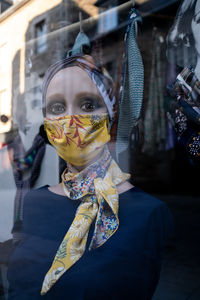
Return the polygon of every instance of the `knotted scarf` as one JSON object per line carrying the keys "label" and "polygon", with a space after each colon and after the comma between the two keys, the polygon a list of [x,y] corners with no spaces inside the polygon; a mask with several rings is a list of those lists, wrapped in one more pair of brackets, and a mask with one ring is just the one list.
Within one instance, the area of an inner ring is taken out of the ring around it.
{"label": "knotted scarf", "polygon": [[44,279],[41,294],[44,295],[69,268],[80,259],[84,253],[90,226],[96,217],[95,227],[92,239],[90,243],[89,250],[97,248],[104,244],[116,231],[119,225],[118,212],[118,194],[116,185],[120,184],[130,178],[130,175],[122,172],[116,163],[112,158],[106,145],[100,158],[94,163],[87,167],[79,173],[73,173],[69,171],[69,168],[64,171],[62,175],[62,183],[66,196],[73,200],[79,200],[80,204],[78,208],[74,219],[61,244],[57,252],[51,267]]}

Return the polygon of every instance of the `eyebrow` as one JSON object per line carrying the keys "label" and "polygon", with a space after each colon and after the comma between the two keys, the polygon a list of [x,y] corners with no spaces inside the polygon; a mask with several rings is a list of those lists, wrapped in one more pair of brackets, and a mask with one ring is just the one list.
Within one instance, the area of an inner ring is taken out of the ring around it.
{"label": "eyebrow", "polygon": [[[89,92],[81,92],[77,94],[76,93],[75,100],[75,101],[79,101],[82,98],[87,97],[96,98],[98,100],[103,104],[105,104],[104,100],[103,99],[100,95]],[[50,103],[56,100],[65,100],[64,97],[64,95],[59,93],[54,93],[56,94],[52,94],[46,98],[46,105],[48,101],[49,104]]]}
{"label": "eyebrow", "polygon": [[88,97],[95,98],[101,102],[102,104],[106,104],[105,103],[103,99],[99,94],[95,94],[90,92],[81,92],[77,94],[75,100],[79,100],[81,98]]}
{"label": "eyebrow", "polygon": [[64,96],[63,95],[59,93],[54,93],[56,94],[52,94],[46,98],[46,102],[51,102],[55,100],[64,100]]}

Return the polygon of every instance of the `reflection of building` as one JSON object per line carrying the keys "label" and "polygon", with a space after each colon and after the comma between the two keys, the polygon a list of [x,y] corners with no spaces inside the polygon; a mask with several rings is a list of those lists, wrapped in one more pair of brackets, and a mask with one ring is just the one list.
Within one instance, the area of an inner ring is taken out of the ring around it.
{"label": "reflection of building", "polygon": [[[66,21],[66,4],[61,0],[48,1],[42,2],[37,0],[31,1],[23,0],[25,1],[15,1],[13,6],[0,15],[0,83],[0,114],[7,116],[8,120],[6,123],[6,118],[1,118],[0,125],[0,132],[8,132],[12,126],[12,118],[15,114],[17,105],[16,102],[19,94],[25,93],[26,85],[26,80],[25,75],[27,75],[32,63],[32,68],[34,72],[37,70],[36,66],[38,62],[45,62],[41,68],[42,70],[39,74],[44,73],[45,69],[50,61],[46,54],[51,54],[52,49],[56,51],[55,47],[50,46],[46,34],[55,30],[58,29],[58,26],[63,26],[62,21]],[[27,44],[31,40],[35,42]],[[58,37],[56,37],[56,41],[58,41]],[[2,0],[2,3],[7,2]],[[32,45],[29,47],[26,45]]]}
{"label": "reflection of building", "polygon": [[[77,25],[75,29],[70,30],[70,35],[67,30],[61,30],[62,28],[78,21],[78,13],[82,10],[83,19],[96,16],[98,9],[94,4],[95,0],[87,1],[75,1],[59,0],[43,2],[36,0],[32,1],[28,0],[19,1],[15,0],[13,5],[0,16],[0,105],[0,133],[4,133],[8,132],[12,129],[13,125],[19,122],[23,123],[24,131],[27,131],[26,124],[29,121],[26,119],[27,109],[24,101],[30,101],[29,99],[25,99],[24,95],[29,89],[33,89],[35,79],[37,86],[43,76],[48,66],[53,62],[63,57],[64,53],[72,44],[79,29]],[[41,104],[37,98],[34,105],[41,107]],[[2,140],[2,134],[0,142],[6,142],[7,140]],[[2,3],[7,1],[1,0]]]}
{"label": "reflection of building", "polygon": [[[22,94],[34,86],[34,82],[31,82],[30,78],[27,80],[30,74],[35,74],[32,78],[38,82],[36,79],[36,73],[40,81],[43,76],[48,66],[53,62],[63,57],[65,50],[72,45],[78,30],[77,25],[75,30],[71,30],[70,35],[64,30],[60,30],[64,27],[78,21],[78,17],[79,11],[82,11],[83,19],[93,16],[97,13],[97,9],[93,4],[95,1],[58,0],[50,1],[28,0],[15,0],[13,5],[7,11],[0,15],[0,101],[0,133],[9,132],[13,126],[13,124],[18,122],[18,114],[26,116],[26,107],[24,101],[30,100],[20,100],[25,97]],[[2,3],[6,2],[10,3],[10,1],[1,0]],[[7,142],[2,140],[1,134],[0,142]],[[25,116],[22,122],[27,121]],[[39,101],[34,101],[40,105]]]}
{"label": "reflection of building", "polygon": [[[45,33],[53,32],[56,29],[50,27],[51,23],[50,17],[56,23],[60,19],[61,11],[61,0],[48,1],[30,0],[24,0],[20,1],[15,1],[13,6],[0,15],[0,97],[0,114],[7,116],[8,120],[7,122],[0,121],[0,144],[9,141],[13,139],[12,132],[13,123],[16,123],[19,130],[19,134],[23,145],[26,151],[30,147],[42,121],[41,102],[41,91],[42,73],[45,69],[42,63],[38,65],[38,71],[34,65],[37,63],[36,58],[40,57],[39,61],[45,61],[47,66],[47,62],[44,58],[51,48],[49,42]],[[11,237],[11,231],[13,224],[13,211],[16,188],[13,176],[13,171],[8,154],[7,148],[5,145],[0,153],[0,180],[1,184],[0,195],[1,216],[6,216],[5,220],[0,216],[1,223],[0,242]],[[42,162],[42,166],[38,180],[34,187],[39,186],[47,183],[51,185],[58,182],[58,158],[53,148],[47,145],[45,155]],[[26,173],[27,177],[31,174]]]}
{"label": "reflection of building", "polygon": [[8,132],[12,126],[12,101],[17,98],[17,93],[23,93],[25,88],[25,80],[24,73],[26,60],[25,58],[25,54],[26,32],[30,21],[35,17],[57,6],[62,1],[56,0],[51,2],[31,1],[15,1],[14,5],[0,15],[0,86],[0,114],[8,116],[8,122],[4,122],[0,121],[0,132]]}

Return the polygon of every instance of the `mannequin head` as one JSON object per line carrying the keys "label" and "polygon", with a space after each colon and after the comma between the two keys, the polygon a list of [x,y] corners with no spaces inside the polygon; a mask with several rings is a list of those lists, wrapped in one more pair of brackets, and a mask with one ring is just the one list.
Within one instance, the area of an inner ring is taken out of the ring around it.
{"label": "mannequin head", "polygon": [[97,114],[106,113],[107,109],[105,104],[96,86],[92,80],[85,71],[80,68],[76,66],[66,68],[59,71],[51,80],[48,86],[46,96],[46,116],[50,118],[55,118],[67,115],[90,114]]}
{"label": "mannequin head", "polygon": [[112,119],[113,106],[114,102],[112,97],[112,85],[106,75],[94,65],[91,61],[81,57],[74,57],[71,59],[65,59],[51,66],[46,75],[43,87],[43,104],[45,120],[45,127],[49,141],[56,148],[58,155],[71,165],[82,168],[89,164],[100,155],[105,145],[109,142],[110,138],[109,130]]}

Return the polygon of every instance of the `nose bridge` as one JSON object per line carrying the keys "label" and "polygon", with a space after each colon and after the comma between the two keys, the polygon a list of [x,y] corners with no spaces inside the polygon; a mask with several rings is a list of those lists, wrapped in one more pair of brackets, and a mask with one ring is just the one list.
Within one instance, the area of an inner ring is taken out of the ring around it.
{"label": "nose bridge", "polygon": [[73,82],[74,81],[70,80],[65,85],[64,92],[66,107],[66,114],[68,115],[72,115],[76,114],[76,106],[75,100],[76,94],[76,87]]}
{"label": "nose bridge", "polygon": [[66,111],[67,115],[73,115],[74,113],[74,109],[72,103],[73,103],[72,99],[70,102],[70,99],[68,99],[67,104]]}
{"label": "nose bridge", "polygon": [[68,115],[72,115],[76,114],[76,106],[75,95],[73,91],[73,87],[71,90],[70,88],[70,93],[68,92],[69,93],[65,93],[65,97],[66,109],[66,114]]}

